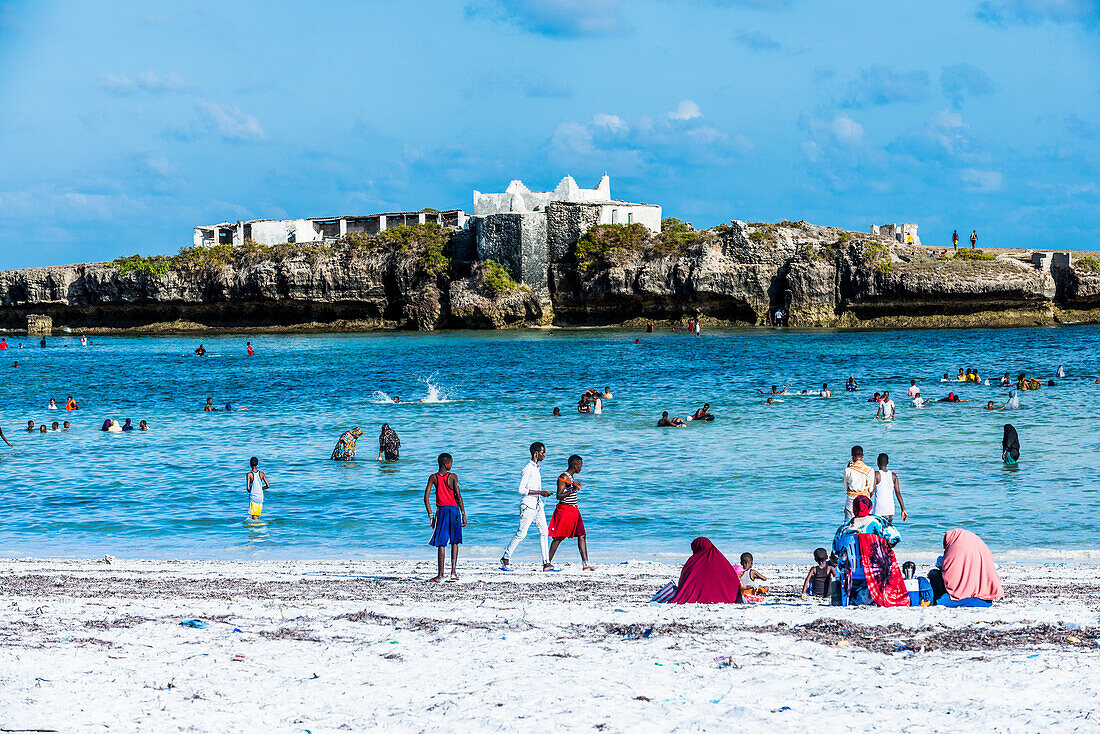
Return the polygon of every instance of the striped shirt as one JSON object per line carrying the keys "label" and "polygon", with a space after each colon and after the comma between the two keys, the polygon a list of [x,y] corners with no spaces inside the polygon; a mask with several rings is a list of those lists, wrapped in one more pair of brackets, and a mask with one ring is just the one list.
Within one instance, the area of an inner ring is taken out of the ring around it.
{"label": "striped shirt", "polygon": [[577,506],[577,494],[578,490],[571,475],[566,472],[561,474],[559,478],[562,481],[570,488],[566,490],[564,498],[558,500],[562,504]]}

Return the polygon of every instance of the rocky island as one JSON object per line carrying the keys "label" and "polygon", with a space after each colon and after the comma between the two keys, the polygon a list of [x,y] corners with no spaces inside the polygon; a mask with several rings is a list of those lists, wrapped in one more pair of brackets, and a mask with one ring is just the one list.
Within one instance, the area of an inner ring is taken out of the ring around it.
{"label": "rocky island", "polygon": [[473,251],[471,232],[430,224],[397,227],[376,235],[348,235],[333,243],[269,246],[255,244],[187,247],[174,257],[130,257],[115,261],[0,272],[0,327],[22,330],[35,315],[48,316],[53,325],[94,333],[121,330],[166,331],[224,328],[358,330],[387,329],[496,328],[557,325],[632,325],[700,318],[705,325],[763,325],[774,310],[783,309],[789,326],[833,328],[1033,325],[1097,321],[1100,316],[1100,266],[1090,257],[1057,260],[1025,251],[962,250],[945,258],[932,257],[930,248],[900,244],[887,238],[798,222],[748,223],[736,221],[706,231],[667,218],[658,234],[639,224],[593,225],[571,241],[551,246],[543,283],[528,285],[517,275],[518,263],[462,256]]}
{"label": "rocky island", "polygon": [[455,209],[289,220],[259,220],[195,227],[193,243],[172,256],[130,256],[107,262],[0,272],[0,327],[38,332],[58,327],[93,333],[121,330],[178,331],[202,329],[333,330],[492,328],[562,325],[634,325],[697,319],[708,325],[754,326],[773,322],[778,311],[784,325],[813,328],[987,326],[1094,322],[1100,318],[1100,262],[1091,256],[1002,250],[938,251],[921,246],[916,224],[871,226],[867,234],[802,222],[731,222],[704,231],[663,215],[660,205],[614,200],[606,173],[593,189],[583,189],[568,175],[551,191],[532,191],[516,179],[502,193],[473,192],[473,215]]}

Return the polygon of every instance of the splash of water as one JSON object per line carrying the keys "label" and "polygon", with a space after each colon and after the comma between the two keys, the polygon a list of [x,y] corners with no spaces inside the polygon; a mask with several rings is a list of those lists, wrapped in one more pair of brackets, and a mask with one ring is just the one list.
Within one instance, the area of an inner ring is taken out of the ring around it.
{"label": "splash of water", "polygon": [[442,389],[436,384],[432,382],[434,375],[426,377],[420,379],[425,383],[427,390],[427,395],[419,401],[422,403],[447,403],[452,402],[449,397],[450,393]]}
{"label": "splash of water", "polygon": [[385,392],[376,390],[373,393],[371,401],[374,403],[384,404],[382,403],[392,403],[392,397],[386,394]]}

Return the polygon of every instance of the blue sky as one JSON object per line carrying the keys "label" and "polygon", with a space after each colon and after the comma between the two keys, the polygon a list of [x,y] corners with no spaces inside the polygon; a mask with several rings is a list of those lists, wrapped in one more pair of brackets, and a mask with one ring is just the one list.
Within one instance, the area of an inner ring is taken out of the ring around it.
{"label": "blue sky", "polygon": [[780,0],[461,0],[382,2],[0,2],[0,269],[101,260],[124,254],[172,253],[190,242],[194,225],[229,220],[471,206],[471,190],[500,191],[515,177],[535,188],[550,188],[567,172],[589,187],[607,170],[617,198],[663,204],[665,213],[706,227],[729,220],[801,219],[863,231],[873,223],[916,221],[924,241],[948,244],[951,231],[978,229],[986,245],[1093,248],[1100,225],[1100,4],[1095,0],[964,0],[915,2]]}

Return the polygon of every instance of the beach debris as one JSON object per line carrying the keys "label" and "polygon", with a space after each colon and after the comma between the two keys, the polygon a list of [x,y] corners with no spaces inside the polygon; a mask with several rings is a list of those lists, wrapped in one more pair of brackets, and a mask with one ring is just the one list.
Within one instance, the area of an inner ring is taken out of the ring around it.
{"label": "beach debris", "polygon": [[110,555],[104,555],[103,562],[109,565],[115,563],[116,558]]}
{"label": "beach debris", "polygon": [[733,689],[733,684],[731,684],[729,688],[726,692],[716,699],[712,699],[711,702],[717,704],[727,696]]}
{"label": "beach debris", "polygon": [[634,698],[634,700],[649,702],[652,700],[648,697],[643,695],[639,695]]}
{"label": "beach debris", "polygon": [[740,669],[741,666],[735,662],[733,656],[720,656],[713,658],[717,662],[719,668],[727,668]]}
{"label": "beach debris", "polygon": [[234,655],[233,660],[235,662],[242,662],[246,660],[246,656],[242,653],[238,653]]}
{"label": "beach debris", "polygon": [[204,629],[208,627],[208,623],[203,620],[199,619],[190,619],[179,622],[181,626],[198,629]]}

